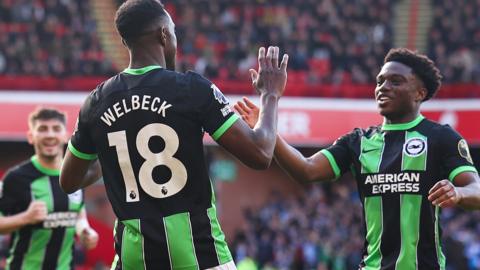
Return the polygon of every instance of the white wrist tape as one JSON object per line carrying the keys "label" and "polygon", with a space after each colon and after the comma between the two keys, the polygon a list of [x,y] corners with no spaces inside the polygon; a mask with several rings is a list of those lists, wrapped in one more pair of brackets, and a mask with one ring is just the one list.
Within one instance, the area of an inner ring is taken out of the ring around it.
{"label": "white wrist tape", "polygon": [[77,221],[76,226],[76,233],[79,237],[85,229],[91,227],[86,219],[81,219]]}

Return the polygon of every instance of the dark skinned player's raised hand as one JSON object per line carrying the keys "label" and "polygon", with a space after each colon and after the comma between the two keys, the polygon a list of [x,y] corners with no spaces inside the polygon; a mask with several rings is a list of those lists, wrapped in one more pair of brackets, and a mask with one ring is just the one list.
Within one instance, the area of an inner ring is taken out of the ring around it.
{"label": "dark skinned player's raised hand", "polygon": [[263,47],[259,48],[258,61],[259,66],[258,71],[254,69],[249,70],[251,77],[253,86],[259,94],[272,94],[278,97],[282,96],[284,91],[287,79],[288,54],[284,54],[281,62],[279,66],[279,47],[269,46],[265,55],[265,48]]}

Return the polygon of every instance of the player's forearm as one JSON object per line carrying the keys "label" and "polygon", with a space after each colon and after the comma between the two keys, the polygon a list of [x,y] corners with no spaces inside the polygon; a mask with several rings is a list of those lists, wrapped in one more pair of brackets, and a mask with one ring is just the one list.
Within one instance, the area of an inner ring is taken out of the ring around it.
{"label": "player's forearm", "polygon": [[67,151],[63,162],[61,171],[59,179],[60,185],[63,191],[69,194],[74,192],[80,189],[86,183],[82,183],[88,170],[91,161],[84,160],[79,158],[75,156],[69,151]]}
{"label": "player's forearm", "polygon": [[24,211],[21,213],[15,215],[0,217],[0,234],[8,234],[21,228],[28,224],[28,220]]}
{"label": "player's forearm", "polygon": [[275,146],[275,142],[277,133],[277,119],[278,103],[279,97],[274,95],[268,94],[263,94],[260,98],[262,104],[259,116],[259,120],[253,130],[255,143],[262,153],[265,159],[269,160],[269,164],[272,159]]}
{"label": "player's forearm", "polygon": [[83,188],[88,186],[99,180],[102,176],[101,166],[98,160],[98,159],[94,161],[93,160],[88,169],[88,170],[83,178],[81,182],[80,188]]}
{"label": "player's forearm", "polygon": [[284,139],[277,135],[276,145],[274,153],[274,157],[277,162],[282,169],[292,178],[296,181],[303,183],[311,181],[307,173],[306,169],[308,165],[307,159],[296,149],[288,144]]}
{"label": "player's forearm", "polygon": [[470,184],[463,187],[457,187],[458,191],[460,195],[460,200],[458,203],[459,206],[465,209],[480,209],[480,183],[476,182]]}

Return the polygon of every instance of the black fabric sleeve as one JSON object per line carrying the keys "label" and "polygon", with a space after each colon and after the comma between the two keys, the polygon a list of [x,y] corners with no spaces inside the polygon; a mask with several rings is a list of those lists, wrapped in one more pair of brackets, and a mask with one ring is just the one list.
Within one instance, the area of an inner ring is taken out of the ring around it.
{"label": "black fabric sleeve", "polygon": [[93,106],[94,91],[88,96],[80,110],[74,132],[68,145],[69,150],[76,156],[83,159],[92,160],[97,157],[96,153],[97,153],[93,138],[91,137],[89,125],[91,120],[90,117]]}
{"label": "black fabric sleeve", "polygon": [[29,193],[29,189],[25,183],[25,182],[17,173],[10,171],[5,176],[1,183],[0,206],[0,210],[1,214],[6,216],[19,213],[26,210],[31,200]]}
{"label": "black fabric sleeve", "polygon": [[447,125],[442,127],[441,132],[439,132],[439,145],[442,147],[439,147],[441,155],[441,165],[448,174],[449,181],[453,181],[454,179],[459,173],[467,171],[478,172],[474,166],[466,140],[462,138],[462,136],[452,129],[450,126]]}
{"label": "black fabric sleeve", "polygon": [[213,139],[216,140],[239,118],[233,111],[230,106],[228,100],[218,88],[211,82],[197,73],[189,72],[188,75],[191,76],[191,83],[190,87],[192,99],[198,106],[196,110],[198,113],[204,129],[208,132]]}
{"label": "black fabric sleeve", "polygon": [[329,147],[320,151],[326,156],[330,163],[335,174],[335,177],[338,178],[343,174],[348,171],[349,171],[352,160],[351,150],[353,146],[354,140],[358,138],[358,132],[359,131],[355,130],[343,136],[338,139]]}

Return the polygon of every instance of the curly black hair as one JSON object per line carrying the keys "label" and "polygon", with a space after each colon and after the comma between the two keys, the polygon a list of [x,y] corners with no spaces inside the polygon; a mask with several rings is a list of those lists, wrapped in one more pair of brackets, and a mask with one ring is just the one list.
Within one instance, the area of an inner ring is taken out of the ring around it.
{"label": "curly black hair", "polygon": [[408,49],[404,48],[392,48],[387,54],[384,59],[384,63],[395,61],[401,63],[411,68],[414,74],[418,76],[423,82],[428,92],[426,96],[423,101],[428,100],[433,97],[440,87],[442,77],[438,68],[436,67],[434,62],[425,55],[421,54],[416,51],[412,51]]}
{"label": "curly black hair", "polygon": [[158,0],[126,0],[118,9],[115,16],[115,23],[118,32],[127,45],[136,40],[136,39],[152,30],[151,27],[159,20],[167,17],[167,13],[162,3]]}

